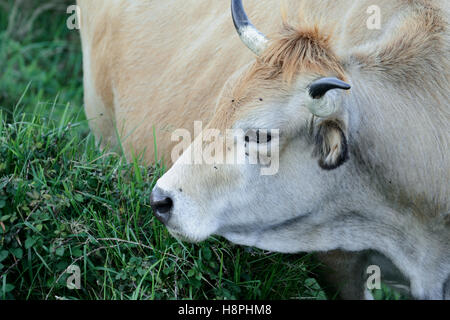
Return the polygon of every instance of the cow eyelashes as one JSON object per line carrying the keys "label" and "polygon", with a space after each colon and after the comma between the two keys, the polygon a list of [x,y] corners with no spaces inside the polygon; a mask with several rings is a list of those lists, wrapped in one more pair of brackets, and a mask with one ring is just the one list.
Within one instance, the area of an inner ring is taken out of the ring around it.
{"label": "cow eyelashes", "polygon": [[262,133],[260,130],[250,130],[245,136],[245,142],[249,142],[252,141],[258,143],[266,143],[270,142],[272,138],[271,134],[266,131],[268,130],[264,130]]}

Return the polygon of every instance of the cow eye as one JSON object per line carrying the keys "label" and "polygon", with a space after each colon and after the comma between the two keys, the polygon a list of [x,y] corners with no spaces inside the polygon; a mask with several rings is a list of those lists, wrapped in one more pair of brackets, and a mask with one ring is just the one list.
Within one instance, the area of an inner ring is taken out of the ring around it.
{"label": "cow eye", "polygon": [[270,142],[272,138],[270,134],[265,129],[263,134],[260,130],[250,130],[245,136],[245,142],[248,142],[253,141],[259,144],[260,143],[266,143]]}

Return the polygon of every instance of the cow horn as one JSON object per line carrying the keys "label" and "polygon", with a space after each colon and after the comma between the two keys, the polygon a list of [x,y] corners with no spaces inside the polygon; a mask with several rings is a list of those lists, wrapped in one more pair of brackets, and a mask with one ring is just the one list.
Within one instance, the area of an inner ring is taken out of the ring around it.
{"label": "cow horn", "polygon": [[266,49],[268,40],[265,35],[260,32],[250,21],[243,7],[242,0],[231,0],[231,8],[233,20],[236,29],[241,39],[246,46],[253,52],[257,55],[260,56],[265,49]]}
{"label": "cow horn", "polygon": [[312,83],[309,87],[309,94],[312,100],[306,103],[311,113],[318,117],[326,118],[338,112],[339,106],[333,97],[325,96],[328,91],[335,89],[349,90],[351,87],[350,85],[336,78],[322,78]]}
{"label": "cow horn", "polygon": [[322,78],[312,83],[309,87],[309,92],[312,98],[315,99],[319,99],[323,97],[327,92],[333,89],[340,89],[347,90],[351,89],[351,86],[345,82],[340,80],[336,78]]}

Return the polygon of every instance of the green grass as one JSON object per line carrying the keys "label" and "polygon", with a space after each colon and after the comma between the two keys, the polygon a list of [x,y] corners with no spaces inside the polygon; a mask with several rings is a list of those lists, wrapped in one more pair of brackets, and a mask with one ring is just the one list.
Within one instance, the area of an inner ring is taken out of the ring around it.
{"label": "green grass", "polygon": [[[0,299],[256,299],[325,298],[311,272],[317,267],[310,255],[286,255],[269,253],[254,249],[231,245],[226,240],[213,238],[199,245],[181,243],[171,237],[160,223],[153,219],[149,205],[149,195],[157,179],[163,172],[163,167],[158,163],[151,167],[143,166],[139,158],[128,164],[120,154],[109,151],[99,151],[89,131],[82,107],[82,62],[78,32],[66,29],[65,0],[46,1],[56,7],[46,7],[30,24],[30,17],[45,4],[32,1],[0,0],[0,248]],[[77,265],[81,271],[81,290],[69,290],[65,283],[70,274],[64,273],[70,265]]]}
{"label": "green grass", "polygon": [[[47,111],[52,107],[52,103],[58,95],[60,101],[71,104],[79,108],[82,104],[82,61],[79,37],[78,32],[66,29],[66,20],[68,16],[65,12],[66,5],[75,1],[53,0],[44,2],[24,0],[0,0],[0,107],[11,122],[12,111],[25,90],[29,86],[27,94],[22,100],[25,111],[32,111],[39,104],[47,104]],[[60,112],[63,108],[55,108],[55,116],[61,116]],[[84,114],[80,112],[80,117],[84,118]],[[36,16],[36,12],[42,13]]]}

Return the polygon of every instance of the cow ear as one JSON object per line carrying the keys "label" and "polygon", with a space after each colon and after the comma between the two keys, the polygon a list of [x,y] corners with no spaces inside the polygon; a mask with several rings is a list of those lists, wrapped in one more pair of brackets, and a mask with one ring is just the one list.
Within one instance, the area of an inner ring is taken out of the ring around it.
{"label": "cow ear", "polygon": [[315,136],[314,156],[319,158],[318,162],[320,167],[326,170],[332,170],[337,168],[347,161],[349,156],[348,153],[348,149],[347,136],[343,124],[336,120],[325,120],[319,124],[316,131]]}

